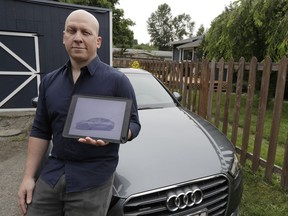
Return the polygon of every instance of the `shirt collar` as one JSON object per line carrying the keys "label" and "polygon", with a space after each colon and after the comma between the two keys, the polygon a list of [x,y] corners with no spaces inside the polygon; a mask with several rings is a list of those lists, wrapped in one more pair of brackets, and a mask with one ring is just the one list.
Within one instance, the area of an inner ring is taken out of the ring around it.
{"label": "shirt collar", "polygon": [[[99,64],[100,60],[100,59],[97,55],[88,65],[82,68],[81,67],[81,71],[86,71],[92,76],[94,75]],[[64,66],[63,68],[63,72],[66,73],[68,72],[66,71],[71,71],[71,62],[69,59]]]}

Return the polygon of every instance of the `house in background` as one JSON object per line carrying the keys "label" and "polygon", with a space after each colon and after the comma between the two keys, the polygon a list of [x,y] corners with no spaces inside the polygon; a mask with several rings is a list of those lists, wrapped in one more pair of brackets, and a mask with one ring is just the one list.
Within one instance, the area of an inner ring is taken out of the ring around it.
{"label": "house in background", "polygon": [[149,59],[168,60],[172,60],[172,51],[166,51],[152,50],[150,51],[138,49],[126,49],[122,56],[120,53],[121,48],[113,48],[113,57],[118,58],[124,57],[125,58],[134,58],[145,59]]}
{"label": "house in background", "polygon": [[174,41],[168,44],[172,45],[173,60],[175,61],[192,60],[192,61],[197,59],[196,53],[197,51],[197,49],[201,44],[203,40],[203,35],[199,36],[177,41]]}

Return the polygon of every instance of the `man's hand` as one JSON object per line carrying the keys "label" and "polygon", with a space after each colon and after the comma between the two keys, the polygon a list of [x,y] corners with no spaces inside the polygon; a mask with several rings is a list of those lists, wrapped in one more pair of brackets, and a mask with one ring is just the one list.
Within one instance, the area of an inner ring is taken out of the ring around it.
{"label": "man's hand", "polygon": [[78,140],[79,142],[93,145],[100,146],[104,146],[109,144],[110,143],[100,139],[96,140],[89,137],[84,137],[86,138],[79,138]]}
{"label": "man's hand", "polygon": [[24,178],[19,188],[18,195],[18,205],[23,215],[25,215],[27,211],[27,205],[29,205],[32,201],[33,191],[35,187],[35,180],[32,178]]}
{"label": "man's hand", "polygon": [[[84,138],[79,138],[78,140],[79,142],[93,145],[100,146],[104,146],[109,144],[109,142],[99,139],[97,140],[93,139],[90,137],[86,137]],[[132,134],[131,130],[129,128],[128,135],[128,141],[131,138]]]}

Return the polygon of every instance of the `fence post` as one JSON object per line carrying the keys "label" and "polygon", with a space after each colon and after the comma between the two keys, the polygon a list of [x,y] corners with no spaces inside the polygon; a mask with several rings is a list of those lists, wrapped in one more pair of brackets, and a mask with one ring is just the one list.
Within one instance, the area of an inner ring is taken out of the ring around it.
{"label": "fence post", "polygon": [[284,158],[283,162],[281,178],[281,185],[284,190],[287,190],[288,188],[288,135],[287,133],[285,148]]}
{"label": "fence post", "polygon": [[239,115],[241,103],[242,88],[243,84],[244,71],[245,63],[245,59],[242,57],[241,56],[239,63],[239,68],[237,74],[237,80],[235,105],[234,106],[234,116],[232,128],[231,142],[236,146],[237,140],[238,129],[239,119]]}
{"label": "fence post", "polygon": [[245,164],[247,152],[248,148],[250,131],[251,123],[251,118],[253,102],[255,87],[256,78],[257,64],[258,62],[256,56],[251,59],[249,72],[248,87],[247,98],[245,110],[245,117],[243,130],[242,143],[240,159],[240,163],[243,165]]}
{"label": "fence post", "polygon": [[[198,104],[196,103],[197,99],[197,96],[200,90],[199,76],[200,70],[199,72],[200,63],[198,59],[195,63],[195,69],[192,80],[193,84],[193,92],[192,107],[192,111],[195,112],[196,112],[196,106],[197,108],[199,107],[199,103]],[[199,102],[199,100],[197,101]]]}
{"label": "fence post", "polygon": [[214,90],[215,76],[216,64],[216,60],[217,59],[213,58],[211,64],[210,70],[210,74],[209,83],[210,83],[208,97],[207,115],[207,120],[210,121],[212,120],[212,112],[213,100]]}
{"label": "fence post", "polygon": [[262,142],[264,129],[265,119],[265,115],[267,107],[268,94],[269,90],[270,77],[272,66],[272,61],[270,57],[267,57],[264,62],[264,64],[261,82],[261,87],[260,92],[261,92],[258,110],[258,115],[256,125],[256,129],[254,142],[254,146],[252,164],[252,169],[254,172],[258,170],[260,162],[260,157]]}
{"label": "fence post", "polygon": [[[218,129],[220,118],[221,103],[222,89],[223,81],[223,77],[225,62],[224,58],[223,57],[220,59],[218,72],[217,77],[217,93],[215,117],[214,122],[215,122],[214,124]],[[213,93],[216,89],[215,88],[215,82],[213,85]],[[210,84],[211,86],[211,83]]]}
{"label": "fence post", "polygon": [[278,74],[277,81],[273,112],[273,118],[272,116],[273,121],[270,134],[270,139],[268,151],[267,162],[265,172],[265,176],[268,180],[272,181],[272,176],[275,160],[276,151],[277,147],[278,139],[280,124],[284,94],[286,80],[287,70],[287,57],[283,57],[280,62],[279,66],[279,70]]}
{"label": "fence post", "polygon": [[234,60],[232,57],[228,63],[228,67],[227,71],[228,77],[226,90],[225,105],[223,119],[223,126],[222,130],[225,135],[227,136],[228,127],[229,121],[229,113],[230,103],[232,90],[233,74],[234,64]]}
{"label": "fence post", "polygon": [[210,75],[209,68],[209,61],[206,59],[202,61],[202,64],[200,77],[201,82],[200,83],[200,92],[199,99],[198,114],[204,118],[206,118],[207,114],[207,105],[209,81],[209,73]]}

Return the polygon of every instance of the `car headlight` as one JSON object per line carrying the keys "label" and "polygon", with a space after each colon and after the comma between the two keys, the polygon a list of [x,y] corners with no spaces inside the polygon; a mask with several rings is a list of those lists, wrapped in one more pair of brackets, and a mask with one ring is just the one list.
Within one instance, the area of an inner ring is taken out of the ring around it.
{"label": "car headlight", "polygon": [[236,153],[234,153],[234,158],[232,164],[230,168],[230,173],[233,177],[237,176],[238,173],[240,169],[241,168],[240,163],[237,157]]}

